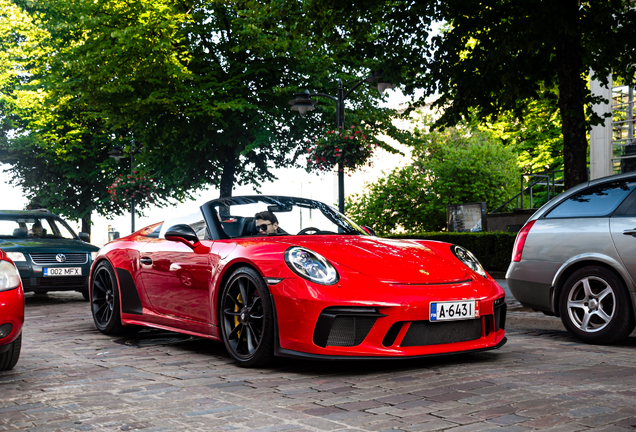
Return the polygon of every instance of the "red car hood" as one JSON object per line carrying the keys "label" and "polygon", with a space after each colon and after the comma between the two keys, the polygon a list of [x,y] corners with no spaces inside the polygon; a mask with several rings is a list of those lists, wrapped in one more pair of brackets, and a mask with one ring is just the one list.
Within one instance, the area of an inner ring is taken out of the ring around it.
{"label": "red car hood", "polygon": [[467,271],[458,260],[447,258],[436,251],[413,241],[404,240],[372,238],[360,236],[300,236],[294,238],[294,243],[319,253],[330,261],[350,268],[366,275],[385,282],[412,284],[419,284],[462,281],[467,279]]}

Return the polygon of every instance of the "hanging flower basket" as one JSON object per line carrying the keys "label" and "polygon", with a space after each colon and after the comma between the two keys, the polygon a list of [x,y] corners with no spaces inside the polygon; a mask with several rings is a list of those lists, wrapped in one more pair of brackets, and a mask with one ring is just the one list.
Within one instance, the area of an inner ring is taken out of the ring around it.
{"label": "hanging flower basket", "polygon": [[355,171],[365,165],[370,165],[370,159],[377,145],[370,144],[370,136],[361,129],[354,126],[342,131],[335,130],[331,131],[327,130],[324,135],[316,140],[313,146],[308,149],[307,164],[308,171],[320,172],[323,171],[331,171],[335,165],[342,162],[344,168],[351,172]]}
{"label": "hanging flower basket", "polygon": [[156,186],[153,179],[135,172],[134,174],[118,177],[108,189],[108,192],[112,201],[128,207],[134,198],[137,207],[141,209],[153,202],[156,194]]}

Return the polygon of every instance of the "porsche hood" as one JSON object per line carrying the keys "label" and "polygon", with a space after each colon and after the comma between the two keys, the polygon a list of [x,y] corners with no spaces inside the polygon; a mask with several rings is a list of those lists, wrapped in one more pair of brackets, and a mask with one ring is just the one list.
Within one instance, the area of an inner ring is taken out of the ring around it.
{"label": "porsche hood", "polygon": [[320,254],[332,262],[352,269],[358,272],[385,282],[409,284],[427,284],[457,282],[469,279],[468,270],[460,261],[414,241],[405,240],[373,238],[353,236],[339,236],[331,242],[327,235],[319,238],[295,238],[295,244],[312,250]]}

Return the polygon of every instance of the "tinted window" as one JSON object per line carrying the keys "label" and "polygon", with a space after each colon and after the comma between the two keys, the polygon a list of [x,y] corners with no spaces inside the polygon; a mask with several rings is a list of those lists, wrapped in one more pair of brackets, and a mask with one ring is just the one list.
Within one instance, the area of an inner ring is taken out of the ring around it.
{"label": "tinted window", "polygon": [[546,218],[587,217],[598,217],[610,215],[636,186],[636,182],[623,180],[605,184],[586,189],[570,197],[560,204],[547,215]]}

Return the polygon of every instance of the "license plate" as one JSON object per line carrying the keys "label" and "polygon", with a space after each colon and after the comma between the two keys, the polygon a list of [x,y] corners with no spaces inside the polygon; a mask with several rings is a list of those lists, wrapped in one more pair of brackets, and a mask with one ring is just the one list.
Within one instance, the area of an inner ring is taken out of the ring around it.
{"label": "license plate", "polygon": [[68,267],[64,268],[44,268],[44,277],[53,276],[82,276],[82,267]]}
{"label": "license plate", "polygon": [[430,321],[438,321],[457,320],[479,318],[479,302],[474,300],[469,300],[467,301],[432,302],[430,304],[430,315],[429,317]]}

